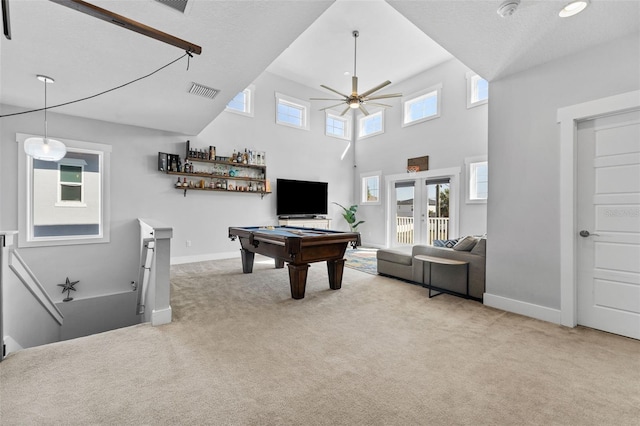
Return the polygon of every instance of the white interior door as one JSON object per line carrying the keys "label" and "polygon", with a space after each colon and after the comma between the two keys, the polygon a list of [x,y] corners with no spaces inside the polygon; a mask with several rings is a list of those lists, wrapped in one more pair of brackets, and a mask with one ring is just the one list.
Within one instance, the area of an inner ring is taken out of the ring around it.
{"label": "white interior door", "polygon": [[640,111],[633,111],[578,123],[577,156],[577,213],[576,222],[578,226],[576,238],[577,262],[577,316],[578,324],[634,338],[640,339]]}

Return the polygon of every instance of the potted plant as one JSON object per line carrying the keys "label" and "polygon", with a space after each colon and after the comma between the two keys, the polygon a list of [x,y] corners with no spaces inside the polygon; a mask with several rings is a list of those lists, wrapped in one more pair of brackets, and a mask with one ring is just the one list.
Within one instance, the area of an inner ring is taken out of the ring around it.
{"label": "potted plant", "polygon": [[343,216],[348,224],[352,232],[358,232],[357,227],[366,221],[357,221],[356,217],[357,205],[352,205],[348,208],[345,207],[338,203],[332,202],[337,205],[343,209]]}

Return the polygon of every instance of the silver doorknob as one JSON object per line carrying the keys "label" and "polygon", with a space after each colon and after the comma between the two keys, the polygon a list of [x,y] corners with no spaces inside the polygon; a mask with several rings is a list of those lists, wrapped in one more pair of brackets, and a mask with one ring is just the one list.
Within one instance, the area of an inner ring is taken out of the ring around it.
{"label": "silver doorknob", "polygon": [[583,237],[595,236],[599,236],[599,234],[592,234],[587,230],[581,230],[579,233],[580,236]]}

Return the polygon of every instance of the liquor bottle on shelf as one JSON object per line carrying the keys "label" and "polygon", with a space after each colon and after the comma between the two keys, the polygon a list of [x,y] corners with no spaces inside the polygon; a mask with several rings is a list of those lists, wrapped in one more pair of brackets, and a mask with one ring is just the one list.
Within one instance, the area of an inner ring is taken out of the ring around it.
{"label": "liquor bottle on shelf", "polygon": [[177,181],[175,185],[176,188],[180,188],[182,185],[182,184],[179,177],[178,176]]}

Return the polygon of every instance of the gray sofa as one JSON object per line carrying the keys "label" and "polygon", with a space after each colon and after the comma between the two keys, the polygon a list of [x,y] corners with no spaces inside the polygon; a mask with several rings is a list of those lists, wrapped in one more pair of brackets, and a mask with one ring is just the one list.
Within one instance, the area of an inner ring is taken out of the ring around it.
{"label": "gray sofa", "polygon": [[377,270],[379,274],[399,278],[424,285],[431,285],[452,292],[462,294],[466,293],[466,279],[465,268],[457,266],[445,265],[421,261],[413,258],[417,255],[423,255],[469,262],[469,296],[477,300],[482,300],[485,289],[486,243],[486,238],[479,238],[470,251],[444,247],[436,247],[424,245],[417,245],[401,249],[381,249],[377,251]]}

